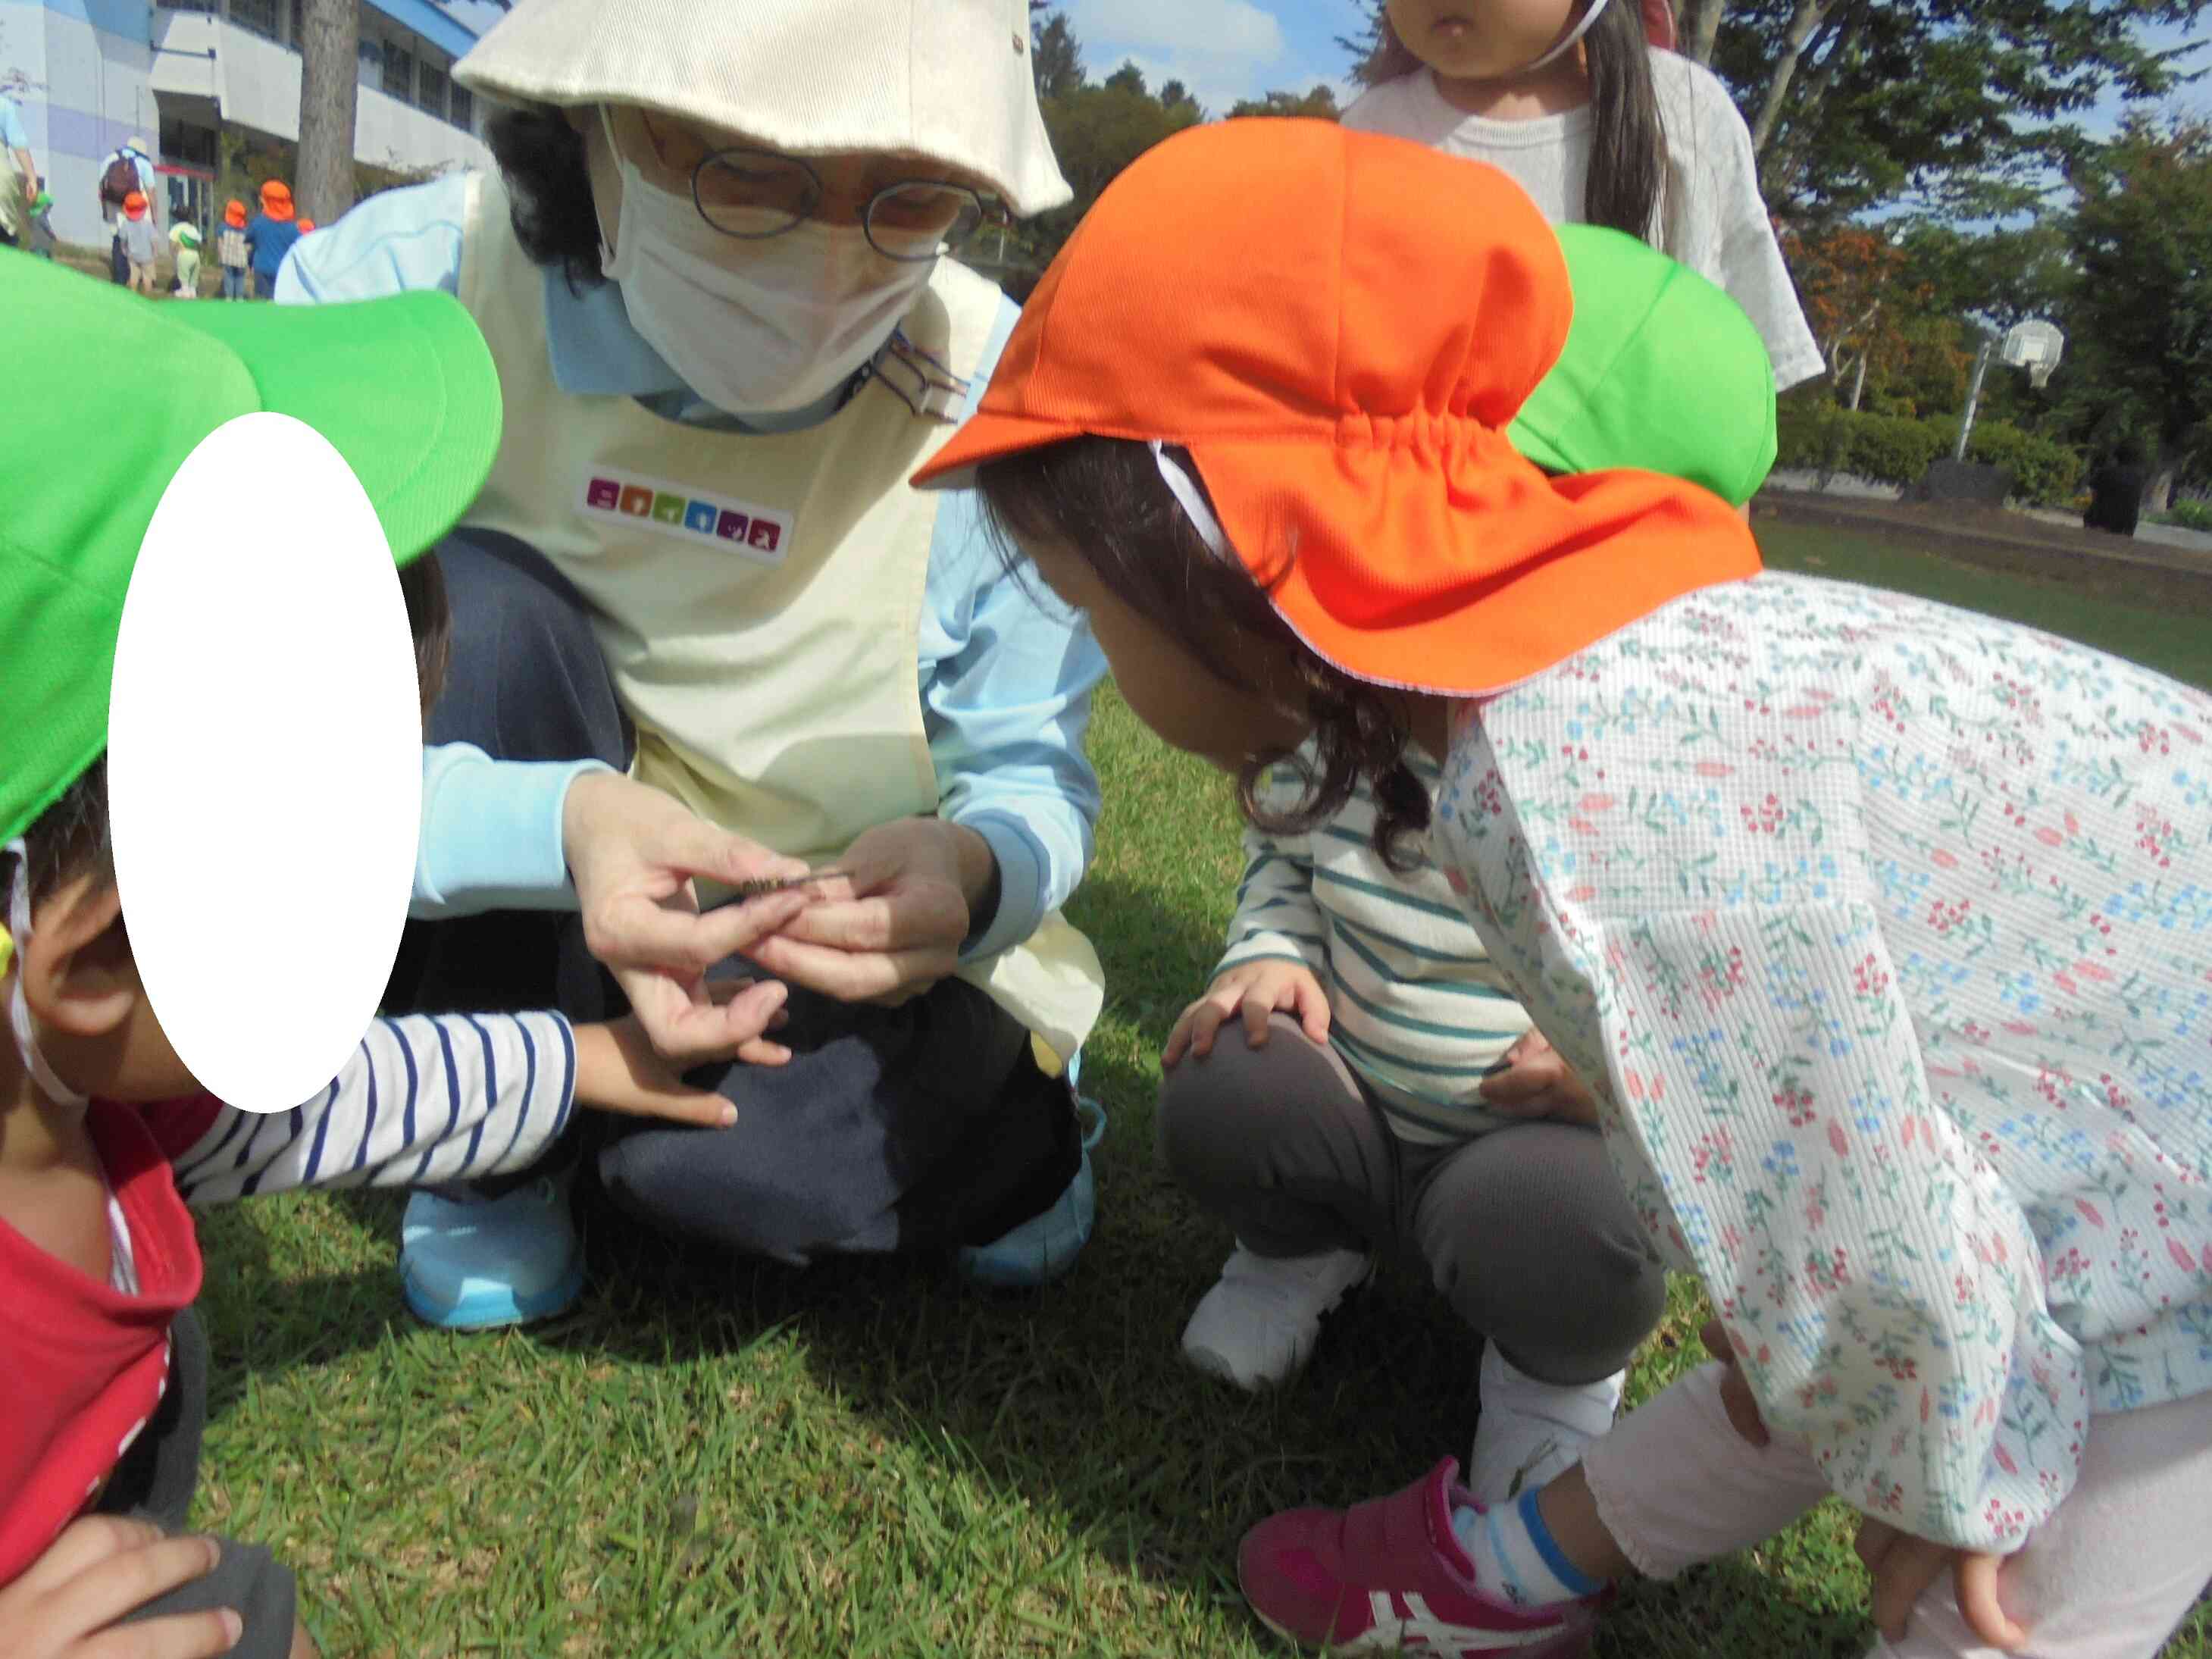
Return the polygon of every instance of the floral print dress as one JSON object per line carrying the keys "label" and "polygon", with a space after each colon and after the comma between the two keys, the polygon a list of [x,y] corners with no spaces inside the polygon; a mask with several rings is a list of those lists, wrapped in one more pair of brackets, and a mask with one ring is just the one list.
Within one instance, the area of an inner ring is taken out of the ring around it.
{"label": "floral print dress", "polygon": [[1683,597],[1531,681],[1461,708],[1431,835],[1437,861],[1538,1024],[1601,1092],[1608,1146],[1660,1254],[1702,1276],[1771,1424],[1807,1436],[1833,1490],[1857,1508],[1927,1537],[1976,1549],[2013,1549],[2071,1490],[2090,1418],[2212,1391],[2212,697],[2082,646],[1922,599],[1770,573]]}

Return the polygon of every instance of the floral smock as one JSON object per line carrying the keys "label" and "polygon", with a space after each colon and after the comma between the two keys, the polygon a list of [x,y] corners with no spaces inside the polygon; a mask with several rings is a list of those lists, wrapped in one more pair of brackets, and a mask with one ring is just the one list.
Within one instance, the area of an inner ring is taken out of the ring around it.
{"label": "floral smock", "polygon": [[1807,1436],[1834,1491],[1859,1509],[1940,1542],[2013,1550],[2072,1488],[2089,1419],[2212,1390],[2212,697],[2087,647],[1929,601],[1771,573],[1680,598],[1528,682],[1460,708],[1431,830],[1434,852],[1492,952],[1544,1031],[1600,1091],[1607,1139],[1656,1248],[1703,1278],[1771,1425]]}

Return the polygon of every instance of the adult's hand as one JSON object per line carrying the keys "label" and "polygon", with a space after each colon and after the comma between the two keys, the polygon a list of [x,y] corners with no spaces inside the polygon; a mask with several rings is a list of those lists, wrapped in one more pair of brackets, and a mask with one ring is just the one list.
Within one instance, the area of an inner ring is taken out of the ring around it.
{"label": "adult's hand", "polygon": [[708,969],[787,923],[811,902],[805,890],[780,893],[700,913],[694,878],[729,884],[805,874],[806,866],[704,821],[666,793],[620,775],[592,771],[576,778],[567,793],[563,810],[563,849],[579,896],[587,949],[616,975],[653,1048],[678,1069],[729,1057],[766,1066],[783,1063],[790,1051],[766,1037],[788,994],[781,984],[760,981],[725,1001],[711,994],[704,978]]}
{"label": "adult's hand", "polygon": [[816,899],[749,952],[767,972],[842,1000],[897,1003],[921,994],[957,969],[959,948],[977,917],[994,908],[1000,872],[988,842],[975,830],[935,817],[908,817],[863,833],[826,878],[811,885]]}

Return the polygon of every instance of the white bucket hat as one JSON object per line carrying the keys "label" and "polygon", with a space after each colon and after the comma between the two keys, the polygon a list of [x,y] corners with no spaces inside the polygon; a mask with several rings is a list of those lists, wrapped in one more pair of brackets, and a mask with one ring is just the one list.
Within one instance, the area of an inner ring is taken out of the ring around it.
{"label": "white bucket hat", "polygon": [[986,180],[1018,216],[1044,211],[1073,199],[1053,155],[1034,91],[1025,0],[520,0],[454,68],[455,81],[501,100],[568,106],[597,104],[636,105],[742,134],[773,149],[799,153],[911,152]]}

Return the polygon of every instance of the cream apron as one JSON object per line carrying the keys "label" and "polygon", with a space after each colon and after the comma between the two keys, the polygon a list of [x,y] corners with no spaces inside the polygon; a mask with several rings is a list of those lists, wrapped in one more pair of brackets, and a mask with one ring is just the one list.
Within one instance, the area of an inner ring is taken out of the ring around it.
{"label": "cream apron", "polygon": [[[598,642],[638,738],[634,775],[780,853],[818,863],[833,860],[866,830],[903,816],[935,813],[941,796],[925,732],[919,684],[918,631],[939,496],[913,490],[905,481],[950,435],[952,427],[917,415],[889,388],[868,386],[833,418],[797,433],[754,435],[696,428],[656,416],[628,397],[569,395],[554,382],[545,342],[544,272],[525,256],[511,233],[507,193],[495,178],[472,176],[459,294],[484,333],[502,382],[506,431],[490,480],[463,522],[512,535],[542,551],[589,601]],[[1060,1058],[1074,1054],[1103,1005],[1103,973],[1090,942],[1054,911],[1027,941],[962,969]],[[945,259],[903,328],[909,339],[967,380],[977,367],[1000,306],[998,289]]]}

